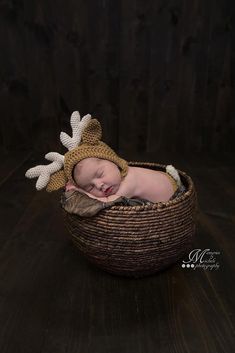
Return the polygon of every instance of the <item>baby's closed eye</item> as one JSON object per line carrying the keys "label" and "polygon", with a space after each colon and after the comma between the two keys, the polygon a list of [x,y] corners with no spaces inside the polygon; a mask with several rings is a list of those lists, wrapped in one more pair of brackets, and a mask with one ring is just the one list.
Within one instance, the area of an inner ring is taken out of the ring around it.
{"label": "baby's closed eye", "polygon": [[101,171],[97,173],[97,177],[99,178],[103,176],[103,171]]}

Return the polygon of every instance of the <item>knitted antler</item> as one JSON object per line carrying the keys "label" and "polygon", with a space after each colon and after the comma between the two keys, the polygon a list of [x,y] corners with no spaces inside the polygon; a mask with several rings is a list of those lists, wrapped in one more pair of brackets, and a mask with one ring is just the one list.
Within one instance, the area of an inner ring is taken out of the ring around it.
{"label": "knitted antler", "polygon": [[71,117],[70,124],[72,128],[72,137],[71,137],[67,134],[65,132],[61,132],[60,137],[60,139],[63,145],[69,150],[71,150],[79,145],[81,141],[82,132],[88,124],[91,119],[91,115],[89,114],[85,115],[80,122],[80,115],[78,111],[76,111],[72,113]]}
{"label": "knitted antler", "polygon": [[61,169],[64,163],[64,156],[56,152],[50,152],[45,155],[46,159],[51,161],[53,162],[48,165],[39,165],[28,170],[27,171],[25,175],[28,178],[33,178],[38,177],[38,179],[36,185],[36,190],[40,190],[46,187],[50,179],[51,175]]}
{"label": "knitted antler", "polygon": [[[48,191],[53,191],[53,187],[49,184],[54,184],[54,178],[58,177],[57,187],[61,187],[65,181],[65,176],[64,171],[60,171],[64,165],[64,156],[56,152],[50,152],[45,155],[45,158],[48,160],[53,162],[48,165],[40,165],[29,169],[24,175],[28,178],[33,178],[38,177],[36,185],[36,189],[40,190],[46,187]],[[62,143],[68,150],[72,150],[80,144],[83,131],[89,123],[91,116],[90,114],[85,115],[80,121],[80,115],[78,111],[76,111],[71,114],[70,124],[72,128],[72,138],[64,132],[61,132],[60,139]]]}

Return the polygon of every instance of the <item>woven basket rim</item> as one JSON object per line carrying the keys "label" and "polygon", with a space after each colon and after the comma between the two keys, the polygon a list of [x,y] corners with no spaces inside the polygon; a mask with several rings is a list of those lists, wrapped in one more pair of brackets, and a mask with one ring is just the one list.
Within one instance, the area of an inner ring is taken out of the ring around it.
{"label": "woven basket rim", "polygon": [[[159,202],[152,204],[133,206],[128,205],[128,206],[119,205],[115,205],[105,210],[102,211],[104,212],[117,211],[143,211],[157,209],[167,208],[180,203],[182,202],[191,196],[194,191],[194,185],[192,180],[190,176],[188,176],[185,172],[178,169],[177,170],[181,176],[185,178],[188,184],[188,188],[186,192],[185,192],[180,196],[172,200],[164,202]],[[132,166],[147,167],[155,167],[165,169],[167,165],[158,163],[151,162],[132,161],[128,161],[128,165]]]}

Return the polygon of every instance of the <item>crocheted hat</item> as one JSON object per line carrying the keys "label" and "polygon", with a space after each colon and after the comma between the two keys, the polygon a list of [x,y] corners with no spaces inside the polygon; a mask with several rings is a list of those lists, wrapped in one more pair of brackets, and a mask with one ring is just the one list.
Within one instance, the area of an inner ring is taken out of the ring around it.
{"label": "crocheted hat", "polygon": [[75,165],[82,160],[86,158],[94,157],[108,160],[116,164],[120,169],[121,176],[123,177],[127,174],[128,164],[125,160],[119,157],[108,145],[101,141],[102,133],[101,125],[97,119],[92,119],[89,113],[80,120],[80,113],[76,111],[72,113],[70,123],[72,128],[73,134],[72,138],[62,131],[60,137],[61,143],[69,150],[64,156],[56,152],[51,152],[45,155],[45,158],[52,161],[52,163],[48,165],[41,165],[31,168],[26,172],[25,176],[29,178],[39,177],[36,184],[36,189],[40,190],[46,187],[46,191],[51,192],[59,189],[65,186],[68,181],[73,181],[72,173]]}

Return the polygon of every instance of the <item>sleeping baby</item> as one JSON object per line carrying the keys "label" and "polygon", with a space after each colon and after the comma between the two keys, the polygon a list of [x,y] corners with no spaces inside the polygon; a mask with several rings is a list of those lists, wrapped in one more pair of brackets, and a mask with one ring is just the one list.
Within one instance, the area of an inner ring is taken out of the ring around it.
{"label": "sleeping baby", "polygon": [[[122,178],[118,166],[111,161],[99,158],[89,157],[91,158],[86,158],[77,163],[73,169],[73,178],[74,182],[69,181],[66,185],[66,191],[75,190],[85,193],[90,197],[105,202],[113,201],[122,196],[129,198],[136,198],[145,199],[155,203],[156,202],[164,202],[170,199],[177,189],[180,181],[179,175],[173,166],[168,166],[167,169],[168,173],[140,167],[127,166],[128,168],[126,176]],[[169,174],[170,172],[175,174],[176,180]]]}
{"label": "sleeping baby", "polygon": [[85,116],[80,120],[80,113],[74,112],[71,116],[70,124],[73,132],[71,136],[61,131],[60,138],[61,142],[69,150],[63,155],[56,152],[51,152],[45,155],[45,158],[52,162],[47,165],[40,165],[29,169],[25,175],[29,178],[38,178],[35,189],[40,190],[44,188],[49,192],[61,189],[65,189],[64,204],[73,193],[77,196],[72,199],[73,204],[79,204],[80,214],[83,213],[83,205],[90,209],[94,204],[98,205],[98,209],[105,207],[120,199],[131,200],[131,205],[136,200],[142,200],[153,203],[160,202],[166,202],[185,190],[177,171],[172,165],[168,165],[165,172],[146,168],[131,166],[123,159],[118,156],[108,145],[101,141],[102,133],[101,125],[97,119],[92,119],[89,114]]}

